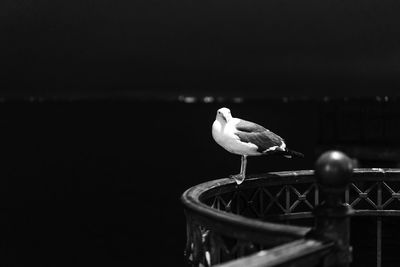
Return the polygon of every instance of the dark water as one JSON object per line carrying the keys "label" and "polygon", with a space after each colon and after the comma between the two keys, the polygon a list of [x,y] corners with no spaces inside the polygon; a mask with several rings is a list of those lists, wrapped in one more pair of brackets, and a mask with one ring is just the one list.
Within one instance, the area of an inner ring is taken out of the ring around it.
{"label": "dark water", "polygon": [[[185,240],[185,220],[179,198],[183,191],[192,186],[211,179],[220,178],[239,171],[240,157],[229,154],[213,142],[210,130],[216,111],[222,104],[188,104],[176,102],[106,101],[75,101],[71,102],[7,102],[0,105],[1,138],[0,161],[0,207],[1,263],[16,266],[28,265],[58,266],[108,264],[114,266],[132,265],[143,260],[154,266],[167,263],[172,266],[182,266]],[[248,173],[284,170],[311,169],[318,154],[317,150],[321,145],[321,103],[310,101],[298,101],[286,103],[279,101],[261,101],[252,103],[223,103],[231,108],[233,115],[259,122],[286,139],[288,146],[305,154],[307,158],[296,160],[281,158],[249,158]]]}
{"label": "dark water", "polygon": [[[173,266],[182,265],[185,236],[185,221],[179,197],[184,190],[196,184],[238,172],[240,165],[240,158],[229,154],[215,144],[211,136],[210,128],[219,104],[189,104],[177,103],[104,101],[100,102],[22,103],[7,103],[0,105],[1,137],[0,197],[1,234],[3,247],[1,261],[12,264],[36,263],[51,266],[66,266],[76,262],[83,264],[93,263],[132,264],[143,258],[155,265],[167,262]],[[236,104],[231,106],[233,114],[258,121],[278,131],[294,148],[309,155],[307,159],[296,161],[274,158],[257,158],[249,160],[248,171],[252,173],[276,170],[307,169],[312,167],[315,136],[315,126],[313,107],[300,103],[295,109],[273,104],[250,106]],[[302,120],[306,113],[308,120]]]}

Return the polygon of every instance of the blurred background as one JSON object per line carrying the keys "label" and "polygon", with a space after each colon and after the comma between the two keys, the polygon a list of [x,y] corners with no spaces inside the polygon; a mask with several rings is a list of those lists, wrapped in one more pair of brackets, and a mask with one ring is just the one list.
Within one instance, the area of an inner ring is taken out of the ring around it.
{"label": "blurred background", "polygon": [[128,1],[7,1],[0,2],[0,143],[0,240],[1,266],[58,266],[106,264],[114,266],[127,266],[146,260],[150,266],[162,265],[184,266],[185,220],[179,196],[189,187],[208,180],[224,177],[239,171],[240,157],[229,154],[213,142],[211,135],[211,126],[218,108],[228,106],[234,115],[261,124],[285,138],[289,147],[304,153],[306,158],[291,160],[275,157],[249,159],[248,174],[285,170],[312,169],[317,155],[328,149],[341,149],[350,155],[360,167],[397,167],[400,161],[399,138],[400,33],[399,2],[390,0],[368,1],[236,1],[216,0]]}

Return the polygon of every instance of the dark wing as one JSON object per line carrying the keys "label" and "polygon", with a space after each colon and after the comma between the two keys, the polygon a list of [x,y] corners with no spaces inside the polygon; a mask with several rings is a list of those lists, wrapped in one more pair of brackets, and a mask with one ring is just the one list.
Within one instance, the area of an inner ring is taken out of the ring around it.
{"label": "dark wing", "polygon": [[254,132],[261,132],[268,131],[267,129],[262,126],[255,123],[244,120],[240,120],[238,124],[236,126],[237,130],[244,132],[249,132],[247,133]]}
{"label": "dark wing", "polygon": [[269,148],[276,146],[281,146],[284,140],[279,136],[275,134],[267,129],[259,125],[245,120],[241,120],[236,126],[237,131],[235,134],[239,137],[240,141],[248,143],[253,143],[258,147],[257,152],[263,152]]}

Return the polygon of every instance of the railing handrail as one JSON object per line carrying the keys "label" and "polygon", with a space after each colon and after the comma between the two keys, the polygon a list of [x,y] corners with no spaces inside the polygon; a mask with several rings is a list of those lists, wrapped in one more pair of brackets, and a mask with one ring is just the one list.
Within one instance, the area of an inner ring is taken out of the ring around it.
{"label": "railing handrail", "polygon": [[217,265],[215,267],[240,267],[244,266],[249,267],[273,267],[285,265],[286,266],[295,261],[296,261],[296,267],[307,267],[316,265],[322,257],[329,253],[334,246],[334,242],[327,242],[310,239],[301,239],[267,250],[263,250],[251,255]]}
{"label": "railing handrail", "polygon": [[[242,189],[252,188],[258,186],[260,183],[264,185],[283,185],[303,183],[315,181],[314,172],[313,170],[298,170],[296,171],[282,171],[265,173],[249,175],[246,179],[246,183],[241,184]],[[400,168],[355,168],[353,171],[353,175],[350,182],[353,182],[362,179],[362,181],[400,181]],[[234,185],[233,179],[228,178],[222,178],[205,182],[188,189],[185,193],[190,190],[194,191],[195,188],[199,190],[195,192],[200,194],[198,197],[202,200],[209,197],[216,189],[220,193],[230,192],[229,185]]]}
{"label": "railing handrail", "polygon": [[[251,188],[261,182],[266,185],[286,185],[288,181],[296,183],[303,183],[311,181],[315,181],[314,172],[313,170],[297,170],[295,171],[282,171],[265,173],[249,175],[246,179],[246,183],[241,184],[242,189]],[[350,181],[358,181],[360,178],[363,181],[386,181],[391,180],[400,181],[400,168],[355,168],[353,171],[353,175]],[[193,187],[202,187],[201,192],[202,194],[206,193],[209,194],[215,188],[221,191],[221,186],[225,186],[230,184],[234,184],[233,180],[229,178],[223,178],[206,182],[205,182]],[[365,176],[367,174],[370,176]]]}

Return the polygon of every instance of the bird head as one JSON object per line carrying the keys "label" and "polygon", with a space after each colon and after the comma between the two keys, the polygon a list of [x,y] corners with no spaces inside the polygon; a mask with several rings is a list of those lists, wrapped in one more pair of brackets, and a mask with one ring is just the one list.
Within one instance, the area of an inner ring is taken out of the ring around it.
{"label": "bird head", "polygon": [[227,108],[223,107],[223,108],[218,109],[216,117],[216,120],[218,120],[222,123],[226,123],[232,118],[231,111]]}

